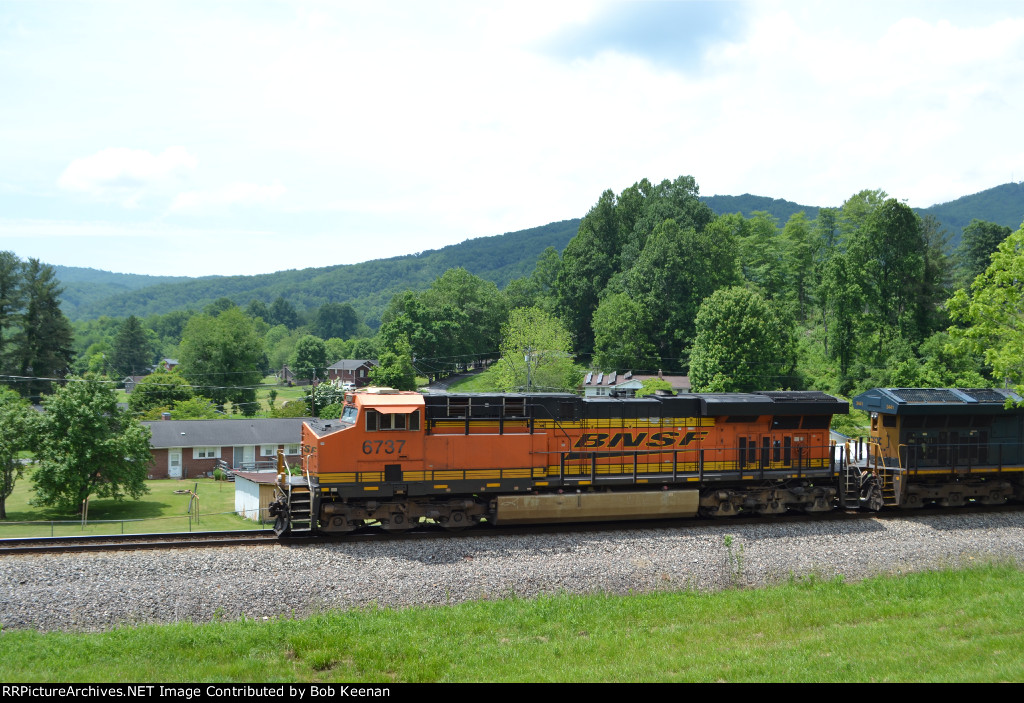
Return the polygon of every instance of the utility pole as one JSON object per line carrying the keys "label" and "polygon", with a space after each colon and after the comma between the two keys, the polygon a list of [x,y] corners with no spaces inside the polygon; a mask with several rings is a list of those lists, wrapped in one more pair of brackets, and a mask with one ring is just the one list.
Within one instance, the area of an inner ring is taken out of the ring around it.
{"label": "utility pole", "polygon": [[532,347],[528,346],[525,350],[525,355],[524,359],[526,363],[527,387],[527,392],[532,392],[532,382],[531,359],[533,351]]}

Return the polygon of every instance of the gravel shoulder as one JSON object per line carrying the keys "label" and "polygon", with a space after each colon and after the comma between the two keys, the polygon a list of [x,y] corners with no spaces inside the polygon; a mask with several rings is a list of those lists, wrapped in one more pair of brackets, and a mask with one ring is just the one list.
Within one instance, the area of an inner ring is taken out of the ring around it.
{"label": "gravel shoulder", "polygon": [[565,593],[625,593],[672,590],[715,590],[735,585],[755,587],[808,576],[854,580],[878,574],[897,574],[992,561],[1010,561],[1024,566],[1024,512],[777,524],[746,526],[625,530],[522,537],[485,535],[447,539],[346,543],[293,547],[271,546],[70,555],[0,556],[0,629],[100,631],[123,625],[248,618],[290,617],[375,604],[382,607],[434,606],[483,599]]}

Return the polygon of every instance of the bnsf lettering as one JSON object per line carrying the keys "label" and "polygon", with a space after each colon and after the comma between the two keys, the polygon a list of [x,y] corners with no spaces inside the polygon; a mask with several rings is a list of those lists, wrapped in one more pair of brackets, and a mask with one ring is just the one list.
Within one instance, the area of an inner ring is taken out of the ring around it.
{"label": "bnsf lettering", "polygon": [[577,448],[595,448],[603,446],[608,437],[608,434],[584,434],[574,446]]}
{"label": "bnsf lettering", "polygon": [[575,444],[573,448],[582,449],[595,448],[636,447],[645,446],[654,448],[671,447],[685,447],[689,445],[695,440],[702,440],[708,435],[709,431],[687,431],[680,439],[680,432],[654,432],[647,440],[647,433],[640,433],[636,435],[629,433],[615,433],[608,442],[610,435],[605,433],[591,433],[583,434]]}
{"label": "bnsf lettering", "polygon": [[676,437],[678,436],[678,432],[662,432],[653,434],[649,443],[648,446],[655,447],[659,447],[672,446]]}
{"label": "bnsf lettering", "polygon": [[646,436],[646,433],[640,433],[635,439],[632,435],[625,433],[617,433],[608,445],[610,447],[617,447],[621,442],[624,447],[635,447],[640,446]]}

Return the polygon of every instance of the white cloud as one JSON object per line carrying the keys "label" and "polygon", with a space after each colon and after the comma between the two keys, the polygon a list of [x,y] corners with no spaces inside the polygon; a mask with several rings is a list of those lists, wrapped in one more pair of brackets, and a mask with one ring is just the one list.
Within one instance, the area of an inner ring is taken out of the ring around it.
{"label": "white cloud", "polygon": [[262,185],[240,182],[233,183],[217,189],[209,190],[199,190],[184,192],[176,196],[169,209],[172,213],[191,213],[203,211],[218,207],[239,204],[256,204],[274,201],[288,190],[276,179],[271,185]]}
{"label": "white cloud", "polygon": [[156,156],[148,151],[116,147],[105,149],[93,155],[72,161],[58,179],[58,186],[67,190],[84,193],[99,199],[120,201],[126,207],[135,207],[146,191],[196,167],[198,160],[182,146],[171,146]]}

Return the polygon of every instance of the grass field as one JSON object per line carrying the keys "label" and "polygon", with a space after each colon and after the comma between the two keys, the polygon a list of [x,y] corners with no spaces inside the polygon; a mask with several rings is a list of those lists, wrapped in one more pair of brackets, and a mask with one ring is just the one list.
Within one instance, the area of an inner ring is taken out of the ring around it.
{"label": "grass field", "polygon": [[[83,529],[80,517],[60,513],[55,510],[31,506],[28,502],[33,495],[30,479],[26,476],[16,484],[15,490],[6,502],[8,521],[0,521],[0,539],[21,537],[160,532],[211,530],[261,529],[265,527],[235,515],[234,483],[209,479],[171,480],[154,480],[145,482],[150,492],[138,500],[115,501],[110,499],[91,499],[88,510],[88,523]],[[189,507],[191,496],[186,492],[194,489],[198,499],[198,512],[193,503],[190,521]],[[34,524],[11,524],[26,522]]]}
{"label": "grass field", "polygon": [[124,628],[96,635],[5,630],[0,655],[0,681],[122,682],[372,682],[565,681],[569,682],[728,681],[856,682],[861,681],[1024,681],[1024,572],[1012,566],[990,565],[970,570],[922,573],[898,578],[880,577],[853,584],[810,580],[759,590],[732,590],[712,595],[689,592],[626,596],[562,596],[477,602],[445,607],[392,610],[375,608],[329,613],[302,620],[282,619]]}

